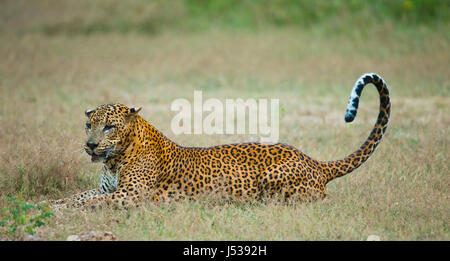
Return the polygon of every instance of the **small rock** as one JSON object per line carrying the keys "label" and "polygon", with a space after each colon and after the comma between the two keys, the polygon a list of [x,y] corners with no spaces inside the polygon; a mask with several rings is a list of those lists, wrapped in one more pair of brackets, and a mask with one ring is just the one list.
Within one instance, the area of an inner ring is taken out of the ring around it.
{"label": "small rock", "polygon": [[376,235],[370,235],[368,236],[366,241],[381,241],[380,237]]}
{"label": "small rock", "polygon": [[117,237],[111,232],[107,231],[90,231],[90,232],[79,235],[71,235],[67,237],[67,241],[116,241]]}
{"label": "small rock", "polygon": [[80,241],[80,237],[77,235],[69,235],[66,240],[67,241]]}
{"label": "small rock", "polygon": [[44,240],[39,237],[34,235],[28,234],[27,234],[24,239],[24,241],[41,241]]}

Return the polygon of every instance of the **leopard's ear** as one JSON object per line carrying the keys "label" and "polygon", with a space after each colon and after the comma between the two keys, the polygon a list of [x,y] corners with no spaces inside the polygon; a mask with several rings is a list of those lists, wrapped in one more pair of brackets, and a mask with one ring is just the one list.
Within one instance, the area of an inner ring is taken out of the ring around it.
{"label": "leopard's ear", "polygon": [[130,110],[129,114],[136,114],[143,108],[140,107],[136,109],[134,108],[130,108]]}
{"label": "leopard's ear", "polygon": [[90,110],[86,110],[85,112],[85,114],[88,118],[94,111],[94,109]]}
{"label": "leopard's ear", "polygon": [[139,108],[135,109],[137,108],[130,108],[126,116],[127,120],[130,121],[134,120],[138,114],[139,112],[142,108],[140,106]]}

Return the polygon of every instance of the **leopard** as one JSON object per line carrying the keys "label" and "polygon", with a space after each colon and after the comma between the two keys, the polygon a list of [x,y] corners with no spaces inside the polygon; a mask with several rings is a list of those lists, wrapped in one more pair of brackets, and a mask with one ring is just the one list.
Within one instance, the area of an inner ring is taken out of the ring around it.
{"label": "leopard", "polygon": [[352,89],[344,119],[348,123],[355,119],[362,91],[366,85],[371,84],[376,87],[379,94],[380,104],[378,117],[374,126],[368,137],[359,149],[339,160],[321,161],[314,159],[291,145],[280,143],[269,143],[253,142],[229,144],[206,147],[191,147],[179,145],[170,139],[139,115],[141,108],[128,107],[119,103],[101,105],[94,109],[84,111],[87,118],[85,130],[87,135],[84,151],[91,157],[91,161],[102,163],[100,187],[65,198],[52,201],[52,208],[77,208],[89,206],[110,205],[126,207],[136,205],[144,200],[159,202],[184,199],[194,200],[204,196],[221,193],[231,198],[246,200],[256,200],[269,196],[279,195],[286,200],[292,199],[297,202],[313,201],[326,198],[326,186],[329,182],[352,172],[366,162],[376,149],[385,134],[390,116],[390,97],[386,82],[377,73],[366,73],[359,77]]}

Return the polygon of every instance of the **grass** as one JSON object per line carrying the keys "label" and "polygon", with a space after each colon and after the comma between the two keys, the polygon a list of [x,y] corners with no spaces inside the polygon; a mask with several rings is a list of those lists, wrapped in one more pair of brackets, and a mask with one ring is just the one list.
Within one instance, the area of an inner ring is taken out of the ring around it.
{"label": "grass", "polygon": [[90,35],[100,33],[125,33],[136,32],[148,35],[155,35],[169,30],[182,31],[199,31],[215,28],[224,28],[236,30],[264,30],[268,28],[282,28],[287,27],[320,29],[328,34],[348,34],[356,25],[364,29],[386,25],[394,25],[400,28],[414,28],[421,26],[436,28],[447,27],[450,19],[448,12],[449,4],[446,0],[388,0],[370,1],[352,0],[348,1],[338,0],[329,1],[325,0],[218,0],[179,0],[171,1],[155,0],[151,1],[141,0],[128,0],[124,1],[100,0],[94,2],[86,0],[74,1],[43,0],[30,2],[21,0],[17,1],[5,0],[2,12],[0,30],[24,33],[35,31],[50,35]]}
{"label": "grass", "polygon": [[[322,160],[338,159],[355,150],[368,135],[377,115],[378,100],[375,88],[367,88],[361,99],[358,115],[354,123],[346,125],[343,120],[346,104],[353,84],[359,75],[366,72],[377,72],[388,82],[392,99],[392,114],[386,136],[370,160],[352,174],[331,182],[328,186],[328,197],[323,201],[304,204],[283,204],[275,202],[226,203],[215,204],[215,199],[205,199],[198,202],[177,202],[161,206],[151,202],[131,211],[104,209],[93,212],[67,211],[53,216],[46,225],[36,229],[34,234],[46,240],[65,240],[68,235],[97,230],[110,230],[121,240],[365,240],[369,234],[379,235],[382,240],[449,240],[450,194],[449,162],[450,90],[450,55],[448,26],[422,21],[415,27],[399,27],[396,21],[386,22],[365,31],[347,29],[346,33],[328,34],[322,25],[301,28],[278,26],[255,30],[215,26],[207,30],[165,29],[151,35],[137,31],[122,32],[115,30],[88,33],[47,33],[41,28],[61,23],[36,17],[32,26],[15,17],[0,33],[0,78],[0,208],[7,206],[8,197],[13,196],[27,202],[36,202],[49,198],[57,198],[95,187],[99,180],[100,165],[90,163],[89,157],[83,151],[85,110],[104,103],[116,102],[142,107],[141,115],[170,138],[181,144],[192,146],[205,146],[250,140],[249,135],[172,135],[169,122],[176,113],[170,111],[170,103],[177,98],[193,99],[193,90],[203,90],[203,98],[278,98],[283,109],[280,116],[280,141],[293,145],[313,157]],[[18,0],[2,11],[2,19],[6,19],[5,10],[16,10],[17,17],[25,16],[31,6],[24,6]],[[51,7],[41,9],[52,13]]]}

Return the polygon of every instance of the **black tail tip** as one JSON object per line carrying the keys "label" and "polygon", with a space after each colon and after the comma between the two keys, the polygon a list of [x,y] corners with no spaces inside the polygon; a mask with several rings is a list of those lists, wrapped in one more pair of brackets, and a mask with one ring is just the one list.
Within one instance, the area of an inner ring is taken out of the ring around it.
{"label": "black tail tip", "polygon": [[356,115],[355,113],[351,111],[347,111],[345,115],[345,122],[352,122],[354,119]]}

